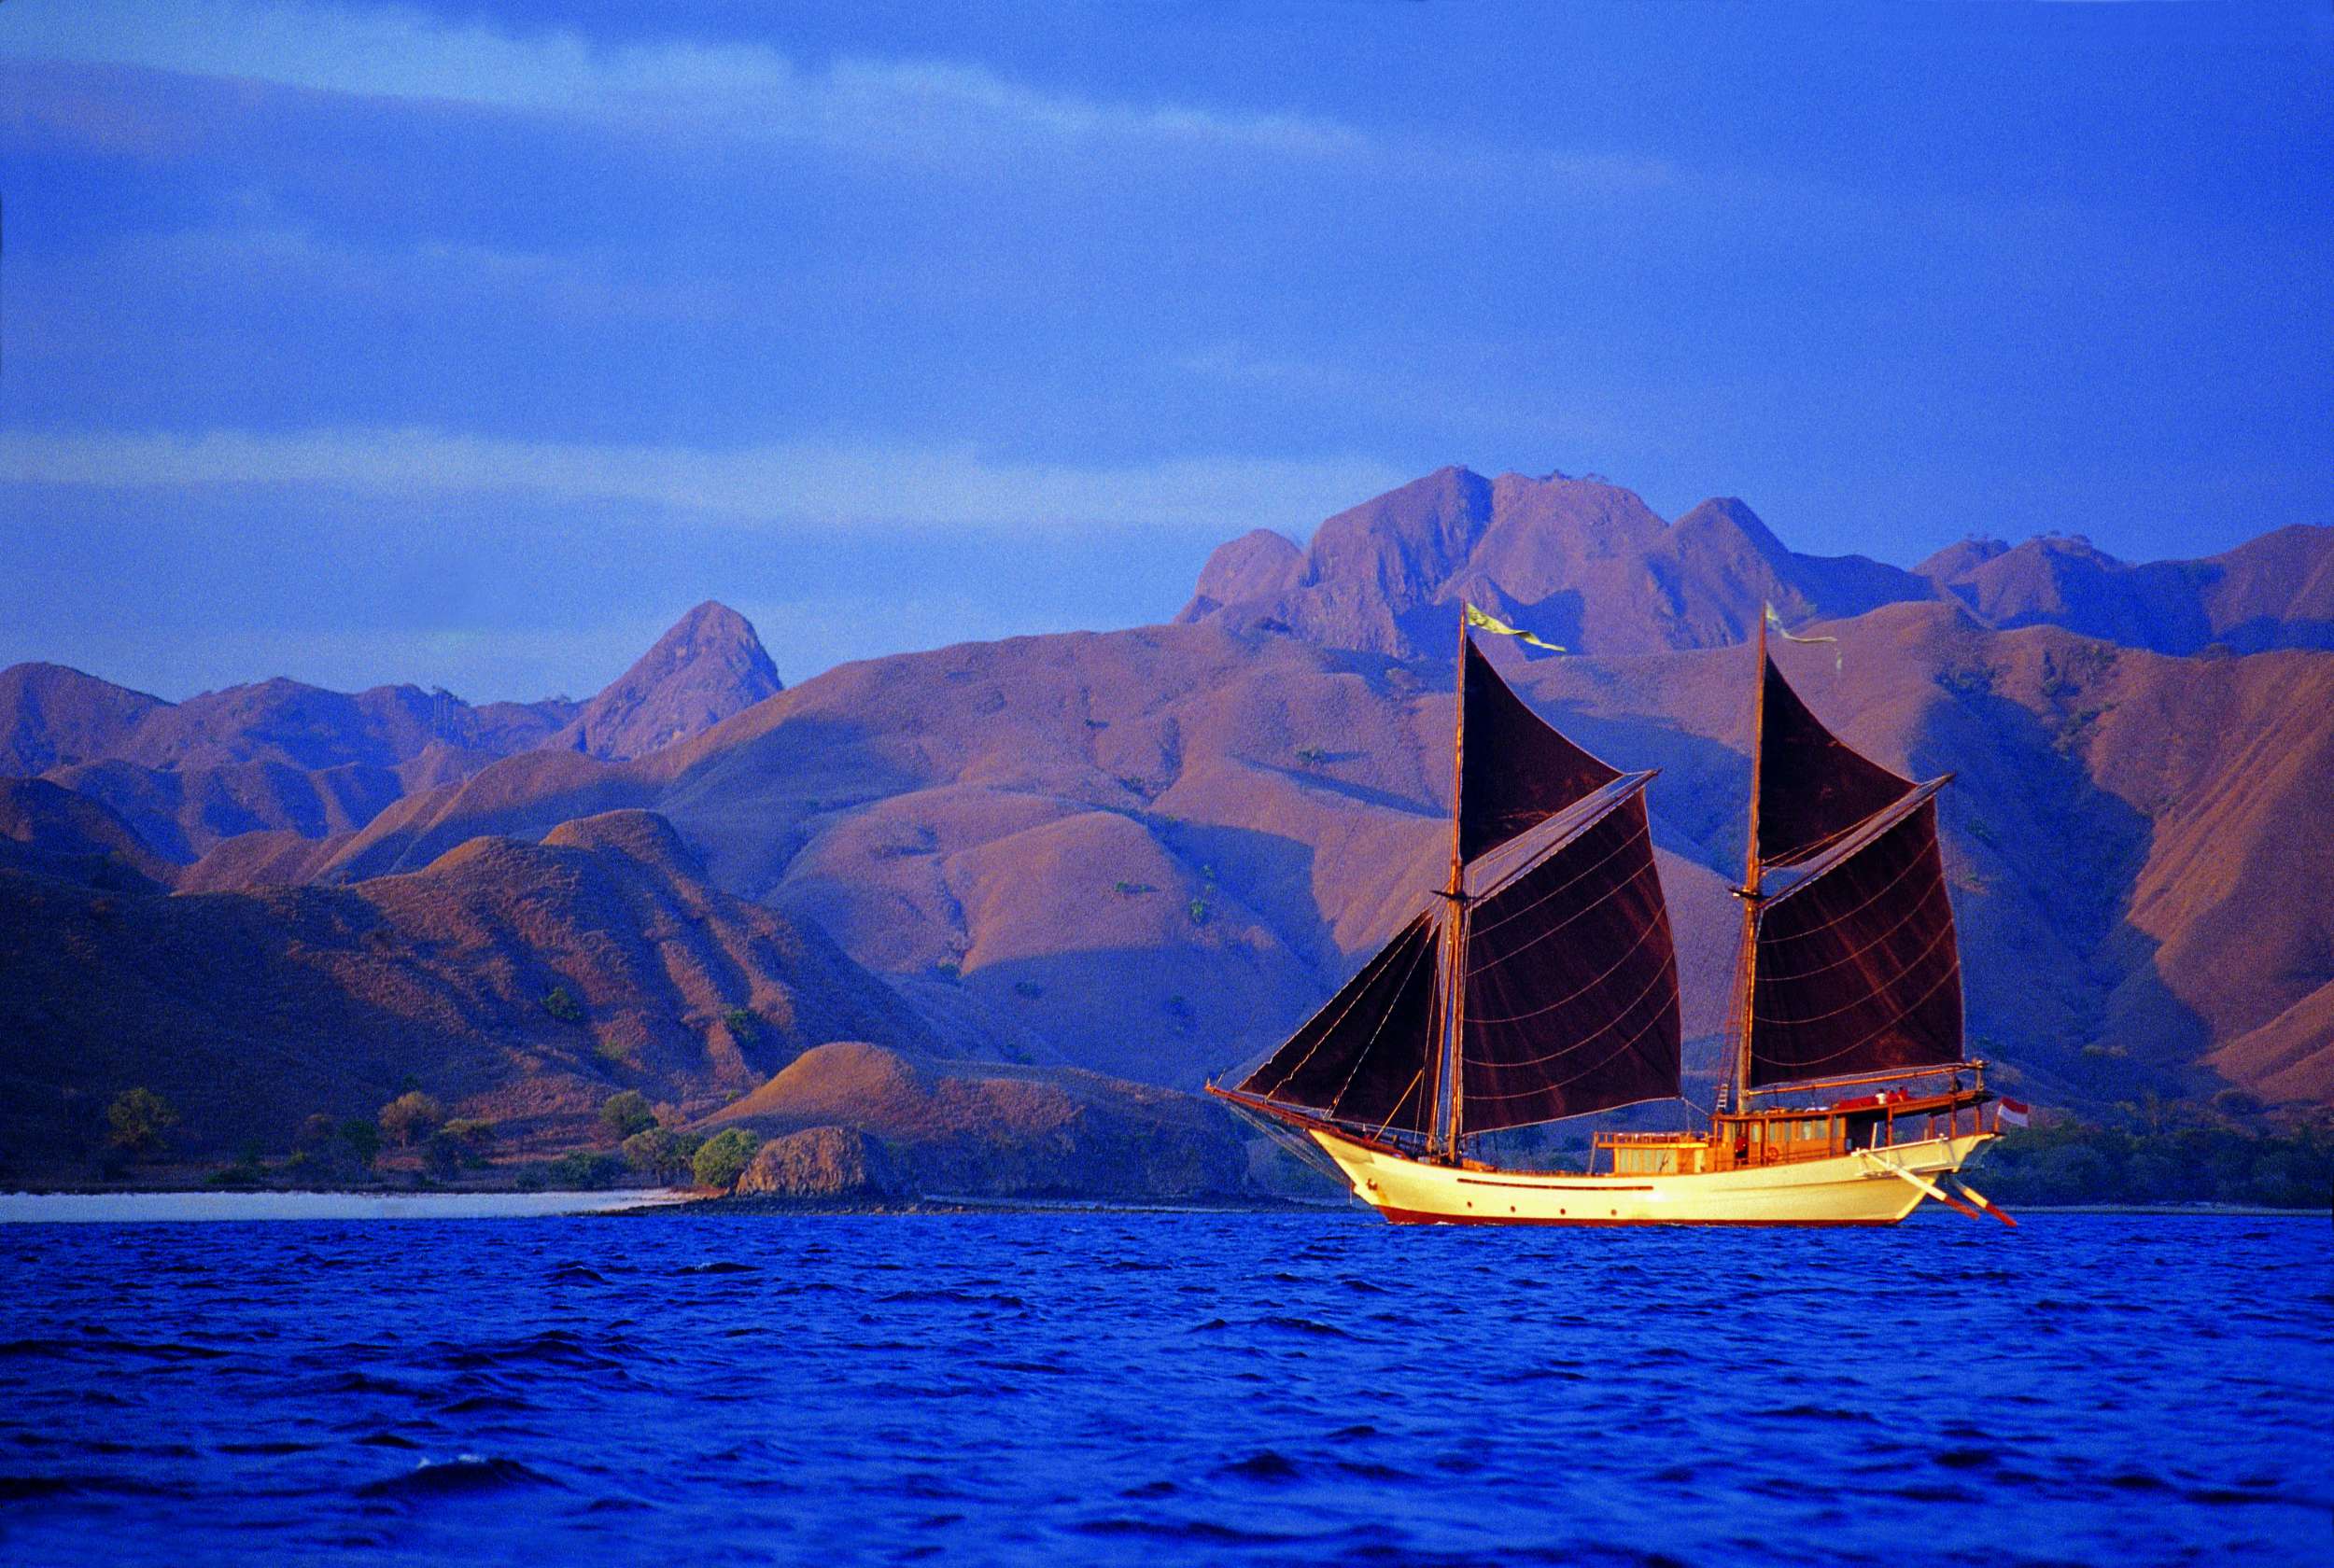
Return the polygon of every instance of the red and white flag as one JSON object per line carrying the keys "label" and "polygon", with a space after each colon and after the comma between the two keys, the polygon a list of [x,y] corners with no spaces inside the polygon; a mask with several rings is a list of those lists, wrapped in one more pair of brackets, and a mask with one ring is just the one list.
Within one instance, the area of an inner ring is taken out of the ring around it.
{"label": "red and white flag", "polygon": [[2002,1126],[2022,1127],[2030,1126],[2031,1108],[2028,1104],[2004,1096],[2000,1100],[1999,1121]]}

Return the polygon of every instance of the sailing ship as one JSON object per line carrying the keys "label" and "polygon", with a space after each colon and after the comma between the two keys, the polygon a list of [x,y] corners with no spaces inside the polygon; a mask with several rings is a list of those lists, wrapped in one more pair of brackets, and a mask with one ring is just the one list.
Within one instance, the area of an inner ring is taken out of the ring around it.
{"label": "sailing ship", "polygon": [[1928,1199],[2015,1224],[1958,1174],[2000,1127],[2002,1106],[1963,1050],[1961,968],[1937,834],[1935,797],[1951,775],[1917,784],[1860,755],[1829,732],[1783,678],[1758,627],[1750,818],[1739,951],[1726,1027],[1732,1059],[1703,1131],[1597,1133],[1584,1172],[1499,1168],[1470,1154],[1481,1135],[1683,1097],[1679,970],[1643,795],[1655,773],[1617,771],[1546,723],[1507,686],[1469,636],[1469,623],[1512,630],[1461,607],[1447,883],[1317,1014],[1236,1085],[1207,1087],[1247,1115],[1331,1161],[1357,1197],[1394,1223],[1869,1225],[1897,1223]]}

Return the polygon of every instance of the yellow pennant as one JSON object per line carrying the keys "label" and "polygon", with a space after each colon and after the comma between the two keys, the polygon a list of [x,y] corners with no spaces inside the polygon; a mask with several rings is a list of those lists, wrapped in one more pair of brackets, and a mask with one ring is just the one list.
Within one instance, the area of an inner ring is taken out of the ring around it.
{"label": "yellow pennant", "polygon": [[1464,606],[1466,622],[1470,626],[1502,636],[1517,637],[1526,644],[1554,652],[1568,651],[1565,648],[1545,641],[1531,633],[1506,623],[1475,607],[1469,602]]}
{"label": "yellow pennant", "polygon": [[[1770,602],[1764,605],[1765,619],[1768,625],[1786,641],[1807,644],[1827,643],[1837,645],[1836,637],[1825,636],[1803,637],[1793,633],[1785,628],[1778,613]],[[1835,674],[1839,671],[1841,665],[1841,653],[1835,645]]]}

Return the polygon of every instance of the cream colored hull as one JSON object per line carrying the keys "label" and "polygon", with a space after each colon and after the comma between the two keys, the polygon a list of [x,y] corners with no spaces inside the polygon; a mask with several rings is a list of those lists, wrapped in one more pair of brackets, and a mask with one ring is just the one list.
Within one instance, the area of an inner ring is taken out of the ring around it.
{"label": "cream colored hull", "polygon": [[1956,1171],[1990,1135],[1972,1134],[1893,1145],[1870,1156],[1857,1154],[1777,1166],[1679,1175],[1595,1175],[1468,1169],[1430,1164],[1368,1148],[1316,1127],[1311,1133],[1343,1171],[1357,1197],[1396,1223],[1589,1225],[1887,1225],[1905,1219],[1928,1195],[1877,1162],[1883,1160],[1927,1181]]}

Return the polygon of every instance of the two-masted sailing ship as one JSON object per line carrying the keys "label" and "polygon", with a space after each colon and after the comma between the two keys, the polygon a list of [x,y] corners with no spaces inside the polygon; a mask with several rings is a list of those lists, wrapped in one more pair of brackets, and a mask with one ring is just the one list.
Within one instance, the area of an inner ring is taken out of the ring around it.
{"label": "two-masted sailing ship", "polygon": [[1270,1127],[1324,1151],[1358,1197],[1394,1222],[1541,1224],[1891,1224],[1930,1197],[1967,1213],[2002,1213],[1957,1176],[1975,1149],[1999,1131],[2001,1106],[1963,1051],[1961,971],[1933,802],[1947,777],[1916,784],[1861,755],[1832,735],[1781,676],[1759,625],[1749,834],[1738,959],[1727,1028],[1732,1060],[1703,1131],[1597,1133],[1585,1171],[1504,1169],[1470,1155],[1478,1136],[1682,1096],[1679,972],[1643,796],[1653,772],[1618,772],[1544,722],[1508,687],[1474,643],[1461,615],[1448,882],[1319,1012],[1238,1085],[1209,1089]]}

